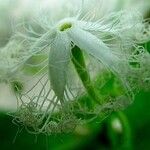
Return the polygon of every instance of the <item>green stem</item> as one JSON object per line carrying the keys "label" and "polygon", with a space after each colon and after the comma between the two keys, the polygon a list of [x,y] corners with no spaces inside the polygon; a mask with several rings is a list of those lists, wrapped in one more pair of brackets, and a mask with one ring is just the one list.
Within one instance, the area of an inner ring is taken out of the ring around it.
{"label": "green stem", "polygon": [[87,92],[91,99],[92,98],[96,103],[100,103],[100,99],[98,95],[98,92],[96,92],[94,87],[91,81],[89,72],[88,71],[86,67],[86,66],[83,54],[79,47],[75,46],[72,50],[71,53],[72,51],[72,61],[77,72]]}
{"label": "green stem", "polygon": [[[123,112],[117,112],[113,114],[112,115],[110,119],[110,122],[108,123],[109,127],[108,125],[108,131],[109,137],[111,141],[112,147],[112,149],[117,150],[132,150],[132,139],[130,126],[128,120]],[[118,133],[112,129],[111,124],[111,122],[115,119],[118,118],[121,124],[122,131],[119,132],[121,133]]]}

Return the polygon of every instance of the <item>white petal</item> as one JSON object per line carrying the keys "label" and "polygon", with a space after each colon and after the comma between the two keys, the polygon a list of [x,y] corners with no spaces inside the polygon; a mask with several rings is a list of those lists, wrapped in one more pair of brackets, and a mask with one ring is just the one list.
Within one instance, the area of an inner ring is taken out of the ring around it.
{"label": "white petal", "polygon": [[115,55],[112,52],[110,48],[105,45],[102,41],[95,36],[88,32],[78,28],[72,28],[72,29],[68,31],[68,34],[71,38],[74,43],[75,44],[81,49],[82,49],[89,54],[93,56],[100,61],[112,71],[114,72],[115,70],[115,73],[118,69],[116,68],[118,64],[119,58]]}
{"label": "white petal", "polygon": [[69,40],[67,35],[63,35],[59,34],[54,41],[54,43],[52,45],[49,55],[49,77],[51,85],[56,95],[61,99],[63,99],[66,83],[66,78],[67,66],[70,59],[70,48],[71,50],[70,44],[71,44]]}

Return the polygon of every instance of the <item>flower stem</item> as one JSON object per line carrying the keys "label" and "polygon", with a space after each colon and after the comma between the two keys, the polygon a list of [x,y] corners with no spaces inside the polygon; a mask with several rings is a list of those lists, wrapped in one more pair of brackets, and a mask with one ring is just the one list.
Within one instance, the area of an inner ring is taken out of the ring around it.
{"label": "flower stem", "polygon": [[72,51],[72,61],[77,72],[87,92],[91,99],[92,98],[95,102],[100,104],[100,99],[98,95],[98,91],[97,93],[91,81],[89,72],[88,71],[86,67],[86,66],[83,54],[79,47],[75,46],[72,50],[71,53]]}
{"label": "flower stem", "polygon": [[[125,150],[132,150],[132,139],[130,125],[128,120],[124,113],[119,111],[120,112],[116,112],[111,115],[110,120],[108,120],[108,135],[110,139],[111,143],[111,145],[112,149],[116,150],[117,149],[116,147],[117,145],[118,149]],[[112,127],[112,122],[115,122],[113,121],[117,119],[118,121],[119,119],[120,125],[119,127],[117,123],[116,124],[116,128]]]}

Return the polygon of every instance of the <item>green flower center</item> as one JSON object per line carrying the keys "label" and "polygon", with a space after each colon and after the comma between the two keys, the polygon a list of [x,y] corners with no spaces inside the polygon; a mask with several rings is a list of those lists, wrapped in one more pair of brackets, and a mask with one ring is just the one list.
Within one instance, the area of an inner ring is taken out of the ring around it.
{"label": "green flower center", "polygon": [[66,23],[62,24],[59,28],[60,31],[64,31],[72,27],[72,24],[70,23]]}

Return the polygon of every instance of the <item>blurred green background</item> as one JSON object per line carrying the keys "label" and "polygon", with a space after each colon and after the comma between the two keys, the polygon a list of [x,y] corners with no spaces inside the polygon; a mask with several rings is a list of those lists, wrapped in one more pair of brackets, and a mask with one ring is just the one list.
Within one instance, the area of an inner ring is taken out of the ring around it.
{"label": "blurred green background", "polygon": [[[44,135],[32,135],[28,133],[25,129],[20,126],[17,126],[12,123],[12,117],[7,113],[10,111],[6,111],[7,106],[9,107],[12,103],[8,104],[11,99],[10,97],[8,102],[7,99],[7,95],[2,97],[1,95],[3,92],[3,88],[1,88],[0,95],[0,101],[4,101],[0,103],[0,150],[48,150],[84,150],[88,149],[95,150],[126,150],[130,149],[141,150],[150,150],[150,92],[148,91],[146,92],[141,90],[136,96],[133,104],[121,112],[114,112],[101,123],[97,121],[92,122],[84,126],[78,127],[74,133],[70,134],[61,134],[48,136]],[[7,42],[13,31],[11,29],[11,17],[15,17],[12,10],[17,7],[19,8],[18,12],[21,11],[19,0],[17,1],[13,0],[11,1],[7,0],[5,1],[0,0],[0,47],[4,46]],[[137,1],[133,0],[129,1],[124,5],[122,4],[126,2],[122,0],[121,6],[119,0],[118,6],[122,7],[136,6],[137,8],[139,7],[145,18],[150,18],[150,7],[146,4],[150,3],[149,0]],[[25,10],[29,7],[25,7],[21,15],[20,13],[20,18],[25,15],[28,16],[28,10]],[[146,47],[149,52],[150,50],[150,43],[146,43],[147,45]],[[4,102],[7,104],[4,106]],[[30,1],[27,2],[30,4]],[[1,108],[6,107],[3,109]]]}

